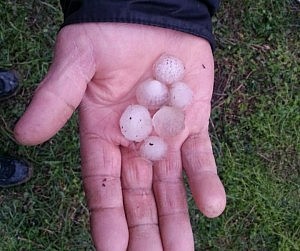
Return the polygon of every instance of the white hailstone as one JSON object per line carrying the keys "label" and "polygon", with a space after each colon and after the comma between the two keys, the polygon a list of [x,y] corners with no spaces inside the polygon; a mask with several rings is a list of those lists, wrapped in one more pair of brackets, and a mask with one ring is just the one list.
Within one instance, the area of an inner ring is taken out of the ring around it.
{"label": "white hailstone", "polygon": [[142,141],[149,136],[152,131],[152,121],[151,116],[149,112],[144,106],[138,105],[129,105],[126,109],[121,116],[120,121],[120,126],[122,134],[124,135],[126,139],[133,141],[140,142]]}
{"label": "white hailstone", "polygon": [[183,77],[185,68],[183,62],[179,59],[173,56],[165,54],[163,54],[156,62],[154,65],[153,69],[154,73],[154,77],[158,80],[164,83],[169,84],[180,81]]}
{"label": "white hailstone", "polygon": [[183,111],[173,107],[165,106],[161,108],[160,108],[153,116],[152,120],[155,132],[161,137],[165,138],[166,137],[175,136],[179,134],[185,127],[185,116]]}
{"label": "white hailstone", "polygon": [[149,79],[139,85],[136,91],[136,96],[138,103],[146,107],[151,110],[158,109],[168,101],[169,94],[167,86],[156,80]]}
{"label": "white hailstone", "polygon": [[170,105],[177,108],[182,109],[183,109],[192,102],[193,94],[193,93],[189,86],[182,82],[177,82],[173,84],[170,90]]}
{"label": "white hailstone", "polygon": [[156,161],[160,160],[166,155],[167,149],[167,145],[163,139],[157,136],[150,136],[144,141],[140,148],[140,153],[143,157],[152,161]]}

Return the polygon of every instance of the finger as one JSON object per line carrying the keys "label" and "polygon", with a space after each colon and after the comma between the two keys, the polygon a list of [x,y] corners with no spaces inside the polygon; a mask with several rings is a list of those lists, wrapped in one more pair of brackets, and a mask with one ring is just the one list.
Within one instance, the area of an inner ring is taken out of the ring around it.
{"label": "finger", "polygon": [[81,146],[82,168],[82,175],[87,202],[90,213],[91,231],[94,243],[97,250],[113,250],[117,251],[126,250],[128,241],[128,229],[123,205],[123,201],[120,177],[121,157],[119,147],[101,139],[97,134],[91,133],[83,126],[81,129]]}
{"label": "finger", "polygon": [[211,218],[219,216],[225,208],[226,204],[226,196],[224,188],[217,174],[217,170],[209,136],[207,130],[206,133],[189,136],[182,146],[182,156],[184,168],[187,174],[192,194],[198,207],[204,215]]}
{"label": "finger", "polygon": [[50,67],[49,71],[37,90],[29,106],[24,114],[18,122],[15,128],[15,137],[21,143],[31,145],[42,143],[50,138],[65,124],[81,101],[87,84],[93,76],[95,71],[95,67],[93,60],[92,48],[88,45],[85,38],[80,33],[80,29],[75,31],[67,27],[60,32],[57,40],[54,61]]}
{"label": "finger", "polygon": [[159,251],[163,250],[158,226],[157,211],[154,196],[152,190],[152,163],[138,156],[138,154],[126,148],[122,148],[122,183],[126,215],[128,223],[130,239],[129,240],[128,250],[137,251],[141,250],[148,251]]}
{"label": "finger", "polygon": [[186,195],[182,177],[182,171],[180,151],[178,150],[169,150],[168,156],[163,160],[157,162],[154,166],[154,177],[153,186],[158,209],[159,223],[164,249],[166,251],[194,251],[193,240],[193,235],[189,219],[188,208],[186,200]]}

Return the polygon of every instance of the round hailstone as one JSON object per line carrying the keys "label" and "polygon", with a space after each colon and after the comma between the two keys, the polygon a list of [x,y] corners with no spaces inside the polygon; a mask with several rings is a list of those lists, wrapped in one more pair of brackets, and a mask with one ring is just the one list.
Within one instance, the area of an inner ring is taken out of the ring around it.
{"label": "round hailstone", "polygon": [[120,121],[120,126],[122,134],[124,135],[126,139],[133,141],[140,142],[142,141],[149,136],[152,131],[152,120],[149,112],[144,106],[138,105],[129,105],[126,109],[121,116]]}
{"label": "round hailstone", "polygon": [[155,131],[159,136],[164,138],[166,137],[175,136],[179,134],[180,132],[184,130],[185,126],[185,119],[184,112],[181,110],[173,107],[165,106],[164,106],[156,112],[153,116],[152,120]]}
{"label": "round hailstone", "polygon": [[160,160],[166,155],[167,149],[167,145],[163,139],[159,137],[155,136],[150,136],[144,141],[140,148],[140,150],[141,156],[142,156],[152,161],[155,161]]}
{"label": "round hailstone", "polygon": [[168,101],[169,94],[167,86],[156,80],[151,79],[144,82],[139,85],[136,91],[136,96],[138,103],[146,107],[151,110],[158,109]]}
{"label": "round hailstone", "polygon": [[183,77],[185,68],[183,62],[179,59],[173,56],[165,54],[163,54],[156,62],[154,65],[154,70],[153,68],[155,78],[160,81],[167,84],[172,84],[172,83],[180,81]]}
{"label": "round hailstone", "polygon": [[183,109],[192,102],[193,94],[192,90],[189,87],[189,86],[182,82],[178,82],[173,84],[170,90],[170,105],[177,108],[182,109]]}

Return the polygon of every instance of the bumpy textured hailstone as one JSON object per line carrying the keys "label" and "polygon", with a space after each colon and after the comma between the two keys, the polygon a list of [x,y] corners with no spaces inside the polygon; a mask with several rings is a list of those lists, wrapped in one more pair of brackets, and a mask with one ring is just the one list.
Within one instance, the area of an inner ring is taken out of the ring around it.
{"label": "bumpy textured hailstone", "polygon": [[155,161],[160,160],[166,155],[167,149],[167,145],[162,138],[155,136],[150,136],[144,141],[140,148],[140,150],[141,156],[142,156],[152,161]]}
{"label": "bumpy textured hailstone", "polygon": [[131,105],[126,108],[126,109],[121,116],[120,121],[120,126],[122,134],[124,135],[126,139],[133,141],[140,142],[147,138],[150,134],[152,131],[152,120],[149,112],[144,106],[138,105]]}
{"label": "bumpy textured hailstone", "polygon": [[151,110],[160,108],[163,105],[168,101],[169,94],[167,86],[156,80],[150,79],[149,79],[139,85],[136,91],[136,94],[137,102]]}
{"label": "bumpy textured hailstone", "polygon": [[172,84],[172,83],[180,81],[183,77],[185,68],[183,62],[179,59],[173,56],[165,54],[163,54],[156,62],[154,65],[153,70],[155,79],[167,84]]}
{"label": "bumpy textured hailstone", "polygon": [[159,136],[164,138],[178,135],[185,127],[185,119],[184,112],[181,110],[173,107],[165,106],[161,108],[154,114],[152,119],[155,132],[159,135]]}
{"label": "bumpy textured hailstone", "polygon": [[192,102],[193,94],[192,90],[189,87],[189,86],[182,82],[178,82],[173,84],[170,90],[170,105],[177,108],[182,109],[183,109]]}

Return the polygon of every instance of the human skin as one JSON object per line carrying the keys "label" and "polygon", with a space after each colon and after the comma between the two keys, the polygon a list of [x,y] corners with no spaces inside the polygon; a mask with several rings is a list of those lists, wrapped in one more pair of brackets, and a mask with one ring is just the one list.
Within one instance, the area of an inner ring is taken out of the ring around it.
{"label": "human skin", "polygon": [[[46,76],[37,89],[31,102],[15,128],[15,137],[21,144],[36,145],[49,140],[65,124],[77,107],[79,107],[80,142],[82,165],[82,176],[88,207],[90,211],[91,231],[96,250],[167,251],[194,251],[193,236],[189,218],[184,184],[182,176],[183,170],[186,172],[194,199],[199,209],[208,217],[217,217],[223,212],[226,202],[224,187],[219,179],[208,132],[210,105],[214,79],[214,68],[213,57],[209,43],[204,39],[177,31],[155,27],[133,24],[88,23],[65,26],[58,34],[53,62]],[[135,150],[134,144],[125,139],[119,129],[119,120],[122,113],[129,104],[135,103],[135,89],[140,82],[152,76],[152,64],[164,52],[178,57],[185,63],[186,71],[184,80],[194,92],[193,102],[186,110],[186,128],[180,135],[168,139],[168,153],[165,159],[153,163],[140,157]]]}

